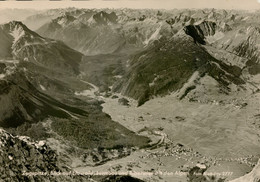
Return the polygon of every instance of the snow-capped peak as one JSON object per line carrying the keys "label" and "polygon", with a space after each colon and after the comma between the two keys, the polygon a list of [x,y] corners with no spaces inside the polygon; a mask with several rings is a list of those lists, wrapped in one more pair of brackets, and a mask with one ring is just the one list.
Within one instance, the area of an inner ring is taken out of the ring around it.
{"label": "snow-capped peak", "polygon": [[11,34],[14,38],[13,44],[23,36],[25,35],[25,31],[24,31],[23,27],[17,24],[15,25],[14,26],[11,30]]}

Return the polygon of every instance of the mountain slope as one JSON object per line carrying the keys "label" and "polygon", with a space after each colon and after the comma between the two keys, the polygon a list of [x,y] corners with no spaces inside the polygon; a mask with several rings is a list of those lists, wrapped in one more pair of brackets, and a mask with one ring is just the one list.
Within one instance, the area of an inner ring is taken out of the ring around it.
{"label": "mountain slope", "polygon": [[44,38],[29,29],[23,24],[20,22],[14,21],[7,24],[1,25],[0,30],[2,39],[1,40],[1,44],[4,50],[4,53],[0,54],[0,58],[6,58],[12,56],[16,59],[24,61],[28,61],[45,66],[52,69],[54,68],[58,70],[63,70],[66,72],[70,71],[74,73],[78,73],[78,66],[82,56],[80,53],[71,49],[61,42],[49,39]]}
{"label": "mountain slope", "polygon": [[[43,93],[36,89],[31,83],[26,76],[26,71],[14,68],[12,73],[3,72],[4,77],[0,78],[0,127],[3,127],[14,133],[22,135],[30,133],[29,131],[33,128],[34,124],[51,120],[51,130],[55,131],[57,134],[69,141],[74,143],[74,145],[83,148],[93,149],[98,147],[105,148],[139,147],[143,147],[147,145],[150,139],[137,135],[116,122],[112,121],[110,116],[102,112],[101,102],[94,99],[91,99],[84,101],[76,97],[65,92],[63,96],[57,96],[56,100],[51,94],[49,95],[47,90]],[[46,130],[39,126],[39,130],[43,129],[43,134],[40,138],[45,139],[49,132],[50,128]],[[30,136],[33,137],[38,137],[37,133],[32,132]]]}
{"label": "mountain slope", "polygon": [[[193,42],[192,38],[188,36],[183,32],[181,31],[168,41],[159,43],[156,45],[150,47],[133,58],[130,63],[129,68],[123,79],[116,84],[113,89],[133,98],[139,100],[139,105],[157,95],[165,95],[182,88],[195,71],[199,72],[199,77],[203,77],[206,73],[223,85],[227,85],[230,82],[237,84],[241,84],[245,82],[240,78],[241,70],[238,66],[229,66],[213,57],[202,47]],[[194,89],[194,85],[186,89],[187,93],[190,89]]]}
{"label": "mountain slope", "polygon": [[83,115],[88,115],[85,111],[67,106],[44,94],[40,92],[28,81],[23,72],[19,72],[19,71],[7,76],[3,79],[0,80],[1,89],[0,93],[1,111],[0,126],[8,128],[9,127],[16,127],[21,125],[26,122],[34,123],[40,121],[48,116],[52,116],[64,118],[71,118],[71,116],[67,110],[76,114]]}
{"label": "mountain slope", "polygon": [[[141,147],[145,146],[149,142],[148,138],[137,135],[119,124],[112,121],[110,117],[102,112],[101,102],[95,99],[90,98],[85,101],[75,95],[76,91],[82,91],[82,89],[91,89],[90,85],[79,80],[75,74],[79,72],[79,64],[82,54],[75,51],[58,41],[43,38],[36,33],[30,30],[20,22],[15,21],[0,26],[5,35],[10,35],[8,41],[12,42],[11,49],[11,55],[18,60],[11,59],[7,60],[2,56],[3,67],[0,80],[1,90],[0,96],[1,100],[0,113],[0,126],[6,128],[15,133],[22,134],[29,133],[35,123],[43,122],[51,118],[52,122],[52,128],[57,134],[71,142],[74,142],[75,146],[92,149],[97,147],[110,148],[132,147],[136,146]],[[106,127],[98,127],[102,125]],[[117,127],[117,131],[113,130]],[[45,130],[45,134],[49,132]]]}

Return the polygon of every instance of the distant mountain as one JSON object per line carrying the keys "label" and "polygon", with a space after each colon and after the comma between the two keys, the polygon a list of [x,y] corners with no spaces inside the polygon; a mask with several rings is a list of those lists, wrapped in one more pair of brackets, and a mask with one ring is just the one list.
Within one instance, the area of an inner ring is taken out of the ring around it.
{"label": "distant mountain", "polygon": [[90,10],[82,11],[82,15],[74,16],[69,13],[52,20],[51,22],[44,25],[37,30],[38,34],[51,38],[55,38],[63,41],[72,48],[81,52],[84,54],[89,55],[106,54],[118,52],[128,52],[132,50],[141,49],[149,43],[159,38],[163,35],[170,35],[170,28],[165,21],[164,23],[159,23],[154,20],[148,20],[142,21],[138,19],[125,19],[124,15],[118,15],[114,12],[109,13],[104,11],[97,12]]}
{"label": "distant mountain", "polygon": [[258,74],[260,69],[259,64],[260,57],[259,52],[259,48],[258,44],[260,31],[258,27],[250,25],[246,28],[241,26],[230,28],[232,27],[225,23],[216,24],[215,22],[204,21],[196,25],[189,25],[185,27],[185,32],[192,37],[193,37],[194,41],[204,45],[208,44],[218,49],[222,49],[232,53],[240,57],[248,59],[245,66],[249,67],[249,72],[252,74]]}
{"label": "distant mountain", "polygon": [[[191,37],[185,34],[183,30],[178,33],[169,40],[160,42],[148,48],[144,51],[138,54],[129,62],[129,66],[126,73],[120,81],[114,86],[113,90],[118,91],[126,95],[134,98],[138,100],[140,105],[154,96],[169,94],[182,88],[189,80],[195,72],[198,73],[197,78],[193,78],[194,80],[207,75],[212,77],[222,85],[226,86],[230,82],[237,84],[242,84],[245,82],[240,78],[241,74],[241,69],[236,66],[230,66],[214,58],[202,47],[194,42]],[[180,96],[181,99],[186,96],[191,90],[196,88],[196,84],[188,86]]]}
{"label": "distant mountain", "polygon": [[[231,31],[229,34],[225,35],[222,39],[218,40],[213,44],[217,46],[218,47],[222,46],[221,47],[226,50],[235,54],[240,57],[247,59],[246,64],[245,62],[246,65],[249,69],[249,73],[255,75],[260,73],[260,48],[259,44],[260,38],[259,40],[260,31],[259,27],[251,25],[246,28],[240,28],[236,30]],[[235,38],[231,38],[230,36],[235,36]]]}
{"label": "distant mountain", "polygon": [[77,16],[81,14],[81,12],[79,9],[73,8],[67,8],[63,9],[51,9],[39,11],[36,13],[32,15],[27,17],[23,22],[28,28],[34,31],[36,30],[43,25],[50,22],[51,20],[56,18],[60,16],[63,16],[69,13],[70,14],[73,16]]}
{"label": "distant mountain", "polygon": [[102,11],[92,15],[88,21],[91,25],[94,24],[103,25],[114,24],[116,23],[118,18],[115,12],[107,13],[104,11]]}
{"label": "distant mountain", "polygon": [[11,8],[5,9],[1,8],[0,13],[0,24],[7,23],[14,20],[19,21],[23,21],[27,18],[34,15],[39,13],[43,13],[42,11],[30,9],[17,9]]}
{"label": "distant mountain", "polygon": [[[256,27],[258,14],[253,15],[249,12],[230,10],[230,11],[210,9],[200,10],[185,10],[163,11],[159,13],[152,10],[142,10],[138,11],[126,9],[122,10],[103,10],[99,12],[81,9],[82,13],[73,17],[69,12],[66,16],[62,16],[43,26],[37,32],[48,37],[56,37],[62,40],[75,49],[87,55],[108,54],[128,55],[125,59],[129,59],[128,64],[124,60],[120,64],[115,63],[121,70],[123,62],[130,67],[120,72],[120,75],[125,74],[122,78],[118,80],[114,86],[114,91],[119,91],[124,94],[139,100],[146,100],[156,95],[162,95],[173,92],[179,92],[180,98],[184,98],[189,92],[195,93],[194,85],[189,87],[187,93],[183,87],[189,79],[193,79],[192,74],[199,70],[203,70],[206,75],[211,73],[210,77],[228,90],[232,83],[240,87],[247,83],[253,76],[259,73],[258,35],[259,31]],[[186,76],[180,75],[180,81],[177,72],[167,71],[167,66],[178,62],[182,65],[186,65],[190,62],[185,58],[189,59],[188,52],[193,51],[191,55],[194,59],[201,56],[199,66],[186,70],[188,74]],[[158,80],[152,74],[156,74],[164,70],[167,77],[162,76],[155,84],[153,79]],[[99,75],[95,71],[94,75],[89,76],[89,80],[98,80]],[[145,74],[143,83],[139,83],[142,74]],[[57,23],[60,19],[65,19],[62,24]],[[160,60],[165,56],[165,64]],[[188,62],[177,61],[180,58]],[[111,71],[110,75],[117,76]],[[241,21],[247,24],[240,25]],[[140,89],[141,92],[133,91]],[[161,52],[156,50],[166,50]],[[109,77],[109,81],[114,79]],[[146,79],[151,77],[151,81]],[[158,89],[156,84],[160,85]]]}
{"label": "distant mountain", "polygon": [[70,70],[75,73],[78,73],[78,66],[82,56],[80,53],[71,49],[62,42],[44,38],[27,28],[23,23],[15,21],[0,26],[1,37],[2,37],[0,41],[3,52],[0,55],[1,58],[8,58],[12,57],[16,59],[24,61],[28,61],[43,65],[49,68],[57,70],[65,70],[65,72],[70,71]]}
{"label": "distant mountain", "polygon": [[[109,22],[109,18],[96,14],[93,15],[87,20],[85,14],[76,19],[74,16],[68,15],[59,17],[44,25],[37,30],[39,34],[47,37],[54,38],[64,41],[68,45],[73,48],[85,54],[95,54],[104,53],[104,54],[108,53],[113,52],[118,49],[118,47],[122,46],[124,42],[121,36],[117,32],[117,30],[106,26],[100,26]],[[81,17],[85,21],[83,22],[79,21]]]}

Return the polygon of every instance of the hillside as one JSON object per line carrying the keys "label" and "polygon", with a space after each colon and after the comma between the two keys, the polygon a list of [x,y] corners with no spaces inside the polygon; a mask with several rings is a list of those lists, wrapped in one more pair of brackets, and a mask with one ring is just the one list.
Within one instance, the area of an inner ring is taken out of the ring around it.
{"label": "hillside", "polygon": [[[240,77],[241,75],[241,69],[236,66],[231,66],[218,60],[210,55],[204,48],[197,44],[188,36],[184,32],[180,32],[167,41],[163,41],[148,48],[134,57],[131,61],[127,72],[119,82],[114,86],[114,90],[138,100],[140,105],[154,96],[169,94],[175,91],[181,90],[189,79],[198,80],[206,75],[208,75],[217,81],[220,85],[227,86],[230,82],[239,85],[245,83]],[[184,98],[191,90],[196,88],[196,83],[193,85],[189,85],[179,96],[180,99]],[[191,76],[197,73],[194,78]]]}
{"label": "hillside", "polygon": [[71,49],[63,43],[58,41],[53,40],[44,38],[27,28],[23,23],[15,21],[0,26],[1,32],[1,44],[3,52],[0,56],[2,58],[8,58],[12,57],[19,60],[33,62],[38,64],[43,65],[51,69],[55,68],[57,70],[71,70],[71,72],[78,73],[78,66],[80,61],[83,55]]}
{"label": "hillside", "polygon": [[[85,149],[93,150],[97,148],[101,148],[101,150],[112,149],[121,150],[126,147],[128,151],[132,147],[143,147],[148,145],[149,139],[138,135],[119,124],[111,120],[110,116],[102,112],[101,101],[96,99],[90,98],[84,101],[80,96],[76,97],[75,93],[83,90],[92,88],[91,84],[85,83],[74,74],[79,72],[79,63],[82,56],[80,53],[71,49],[61,42],[49,39],[45,39],[29,29],[20,22],[11,22],[0,26],[4,32],[2,41],[8,35],[8,41],[11,42],[11,57],[6,57],[2,55],[1,62],[0,83],[1,87],[0,100],[1,104],[0,111],[0,126],[12,133],[18,135],[26,135],[35,139],[62,138],[69,143],[68,146],[75,148],[80,148],[81,152],[69,152],[69,155],[82,155]],[[99,163],[110,158],[106,155]],[[15,38],[14,42],[10,41]],[[52,47],[54,44],[57,48]]]}

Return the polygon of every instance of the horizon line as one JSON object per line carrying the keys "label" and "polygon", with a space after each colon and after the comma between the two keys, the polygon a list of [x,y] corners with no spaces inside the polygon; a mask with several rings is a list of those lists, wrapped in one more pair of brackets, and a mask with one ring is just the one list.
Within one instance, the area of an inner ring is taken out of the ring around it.
{"label": "horizon line", "polygon": [[67,8],[90,9],[125,9],[123,8],[132,9],[163,9],[167,10],[180,9],[215,9],[222,10],[220,9],[227,10],[260,10],[260,0],[249,0],[245,2],[244,0],[160,0],[160,2],[155,0],[116,0],[112,1],[104,0],[89,0],[87,1],[0,1],[0,9],[29,9],[38,10],[61,9]]}

